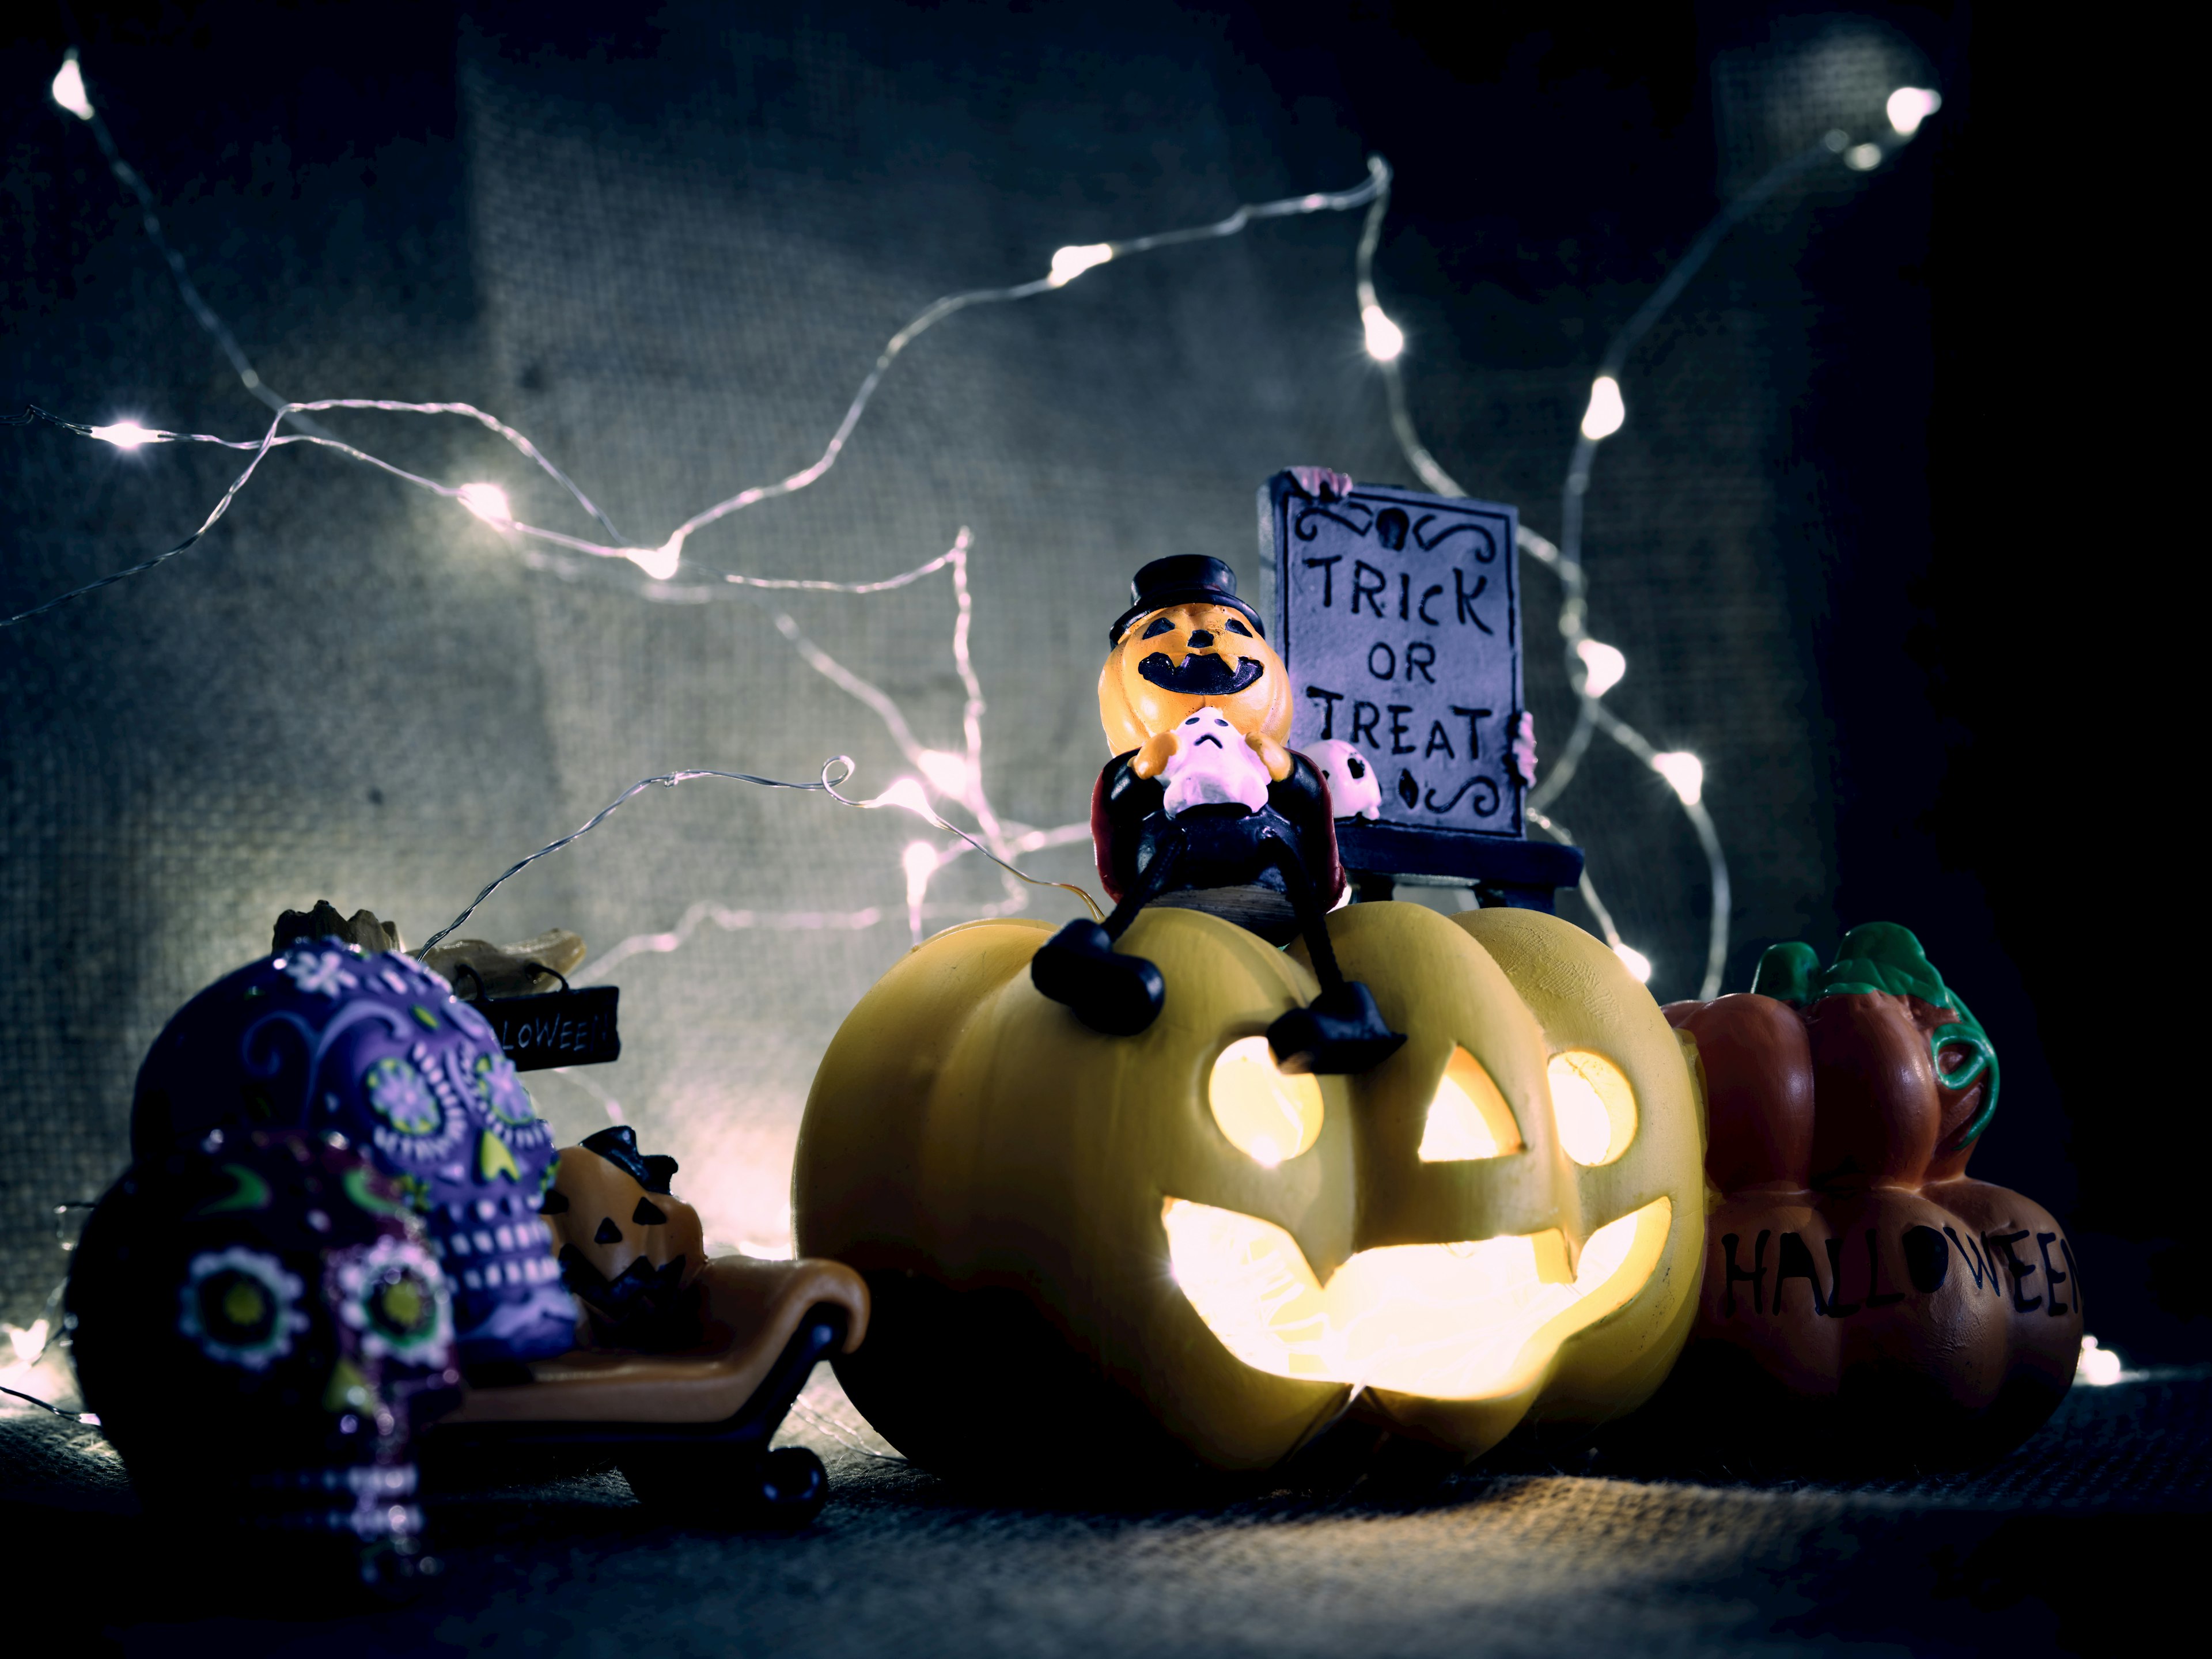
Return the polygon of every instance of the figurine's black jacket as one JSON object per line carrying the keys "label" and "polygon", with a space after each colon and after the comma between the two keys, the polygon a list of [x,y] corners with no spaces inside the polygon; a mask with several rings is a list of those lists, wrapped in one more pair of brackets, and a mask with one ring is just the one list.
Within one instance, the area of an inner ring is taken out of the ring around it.
{"label": "figurine's black jacket", "polygon": [[1328,787],[1317,769],[1304,755],[1291,751],[1292,769],[1285,779],[1269,784],[1267,805],[1254,813],[1235,805],[1194,807],[1172,818],[1165,812],[1163,780],[1139,778],[1132,769],[1136,750],[1115,756],[1103,769],[1093,792],[1091,821],[1097,870],[1108,893],[1117,902],[1137,885],[1163,835],[1172,825],[1193,833],[1190,848],[1177,863],[1171,885],[1186,890],[1252,884],[1280,886],[1280,878],[1267,862],[1246,855],[1256,851],[1259,835],[1271,828],[1295,852],[1325,902],[1333,906],[1344,886]]}

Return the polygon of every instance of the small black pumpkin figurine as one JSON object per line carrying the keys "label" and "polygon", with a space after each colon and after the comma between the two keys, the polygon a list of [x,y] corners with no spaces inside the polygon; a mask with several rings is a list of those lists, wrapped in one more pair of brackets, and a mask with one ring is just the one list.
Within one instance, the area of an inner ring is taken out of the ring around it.
{"label": "small black pumpkin figurine", "polygon": [[556,1237],[560,1265],[568,1287],[587,1310],[594,1340],[602,1346],[663,1351],[695,1346],[702,1338],[693,1281],[705,1262],[703,1230],[696,1211],[672,1194],[669,1185],[678,1167],[673,1157],[641,1154],[634,1129],[625,1125],[603,1129],[560,1153],[553,1184],[545,1195],[542,1210]]}

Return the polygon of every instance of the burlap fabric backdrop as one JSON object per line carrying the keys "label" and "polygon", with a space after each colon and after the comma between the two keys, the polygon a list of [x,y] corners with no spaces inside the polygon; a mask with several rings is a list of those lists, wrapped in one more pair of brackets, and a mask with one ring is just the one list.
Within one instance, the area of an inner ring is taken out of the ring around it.
{"label": "burlap fabric backdrop", "polygon": [[[1215,219],[1236,203],[1357,182],[1364,151],[1324,104],[1237,59],[1209,24],[1168,11],[1107,36],[1000,19],[984,50],[930,13],[814,12],[811,24],[746,25],[702,6],[666,12],[641,46],[575,58],[464,22],[457,55],[392,95],[453,96],[456,113],[334,165],[298,167],[275,138],[210,156],[110,106],[125,146],[143,137],[173,232],[270,381],[289,394],[470,398],[529,431],[641,543],[715,498],[812,460],[886,335],[936,295],[1038,274],[1056,246]],[[9,1316],[27,1321],[58,1273],[47,1207],[97,1192],[124,1162],[131,1077],[161,1023],[199,986],[265,950],[276,913],[325,896],[393,919],[417,943],[494,873],[652,772],[702,766],[804,779],[842,750],[870,793],[908,769],[876,715],[800,660],[773,610],[896,699],[924,743],[958,747],[946,577],[878,597],[650,603],[628,566],[545,571],[456,508],[332,457],[280,453],[204,545],[161,571],[0,635],[0,1275]],[[684,580],[705,592],[715,570],[866,580],[909,568],[972,528],[975,661],[987,696],[985,786],[1006,817],[1042,827],[1080,818],[1103,750],[1092,690],[1104,634],[1136,564],[1169,550],[1217,553],[1252,580],[1254,486],[1293,461],[1405,481],[1351,298],[1355,215],[1292,221],[1109,267],[1046,299],[965,313],[924,338],[894,370],[841,467],[807,495],[758,507],[694,540]],[[1589,516],[1594,630],[1630,655],[1617,706],[1662,744],[1698,752],[1735,878],[1736,968],[1765,939],[1832,930],[1817,742],[1785,565],[1823,544],[1816,481],[1791,468],[1788,412],[1811,326],[1789,269],[1818,214],[1804,207],[1731,248],[1638,356],[1629,427],[1604,450]],[[784,1239],[788,1156],[812,1066],[842,1013],[908,942],[899,857],[916,821],[708,781],[637,799],[595,836],[503,890],[467,931],[499,939],[564,924],[602,951],[708,901],[762,920],[623,964],[624,1060],[593,1075],[650,1146],[675,1153],[718,1241]],[[39,98],[52,55],[11,55],[4,389],[71,415],[252,434],[263,419],[190,320],[82,128]],[[9,611],[171,543],[210,505],[233,465],[211,453],[110,448],[33,429],[0,438],[11,541],[0,585]],[[1494,372],[1453,346],[1449,294],[1393,283],[1387,250],[1381,282],[1413,339],[1408,383],[1434,448],[1473,492],[1511,501],[1548,534],[1598,331],[1547,368]],[[1592,869],[1666,997],[1693,993],[1705,949],[1703,862],[1662,784],[1602,747],[1556,812],[1590,844]],[[590,528],[501,447],[452,422],[334,415],[334,429],[442,479],[495,478],[534,522]],[[1550,638],[1557,589],[1528,571],[1528,680],[1541,738],[1556,747],[1571,714]],[[1758,126],[1761,60],[1737,64],[1729,172],[1796,137]],[[933,886],[933,927],[1001,896],[972,858]],[[606,1121],[583,1086],[544,1076],[534,1092],[566,1137]],[[776,915],[872,908],[873,927],[776,927]],[[1040,874],[1089,879],[1085,846],[1035,856]]]}

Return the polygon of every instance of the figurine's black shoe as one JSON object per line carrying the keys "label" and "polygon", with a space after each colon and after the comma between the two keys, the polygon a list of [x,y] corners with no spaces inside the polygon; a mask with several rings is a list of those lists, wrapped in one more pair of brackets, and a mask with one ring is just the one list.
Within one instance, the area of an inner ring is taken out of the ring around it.
{"label": "figurine's black shoe", "polygon": [[1285,1073],[1351,1074],[1366,1071],[1387,1059],[1406,1042],[1406,1036],[1389,1030],[1369,988],[1358,981],[1346,981],[1332,991],[1325,991],[1310,1005],[1283,1015],[1267,1029],[1267,1036],[1279,1070]]}
{"label": "figurine's black shoe", "polygon": [[1119,1036],[1133,1036],[1146,1029],[1158,1018],[1164,1001],[1164,983],[1157,966],[1146,958],[1116,952],[1106,931],[1097,923],[1079,920],[1067,924],[1032,957],[1030,977],[1039,993],[1069,1007],[1085,1024],[1103,1034]]}

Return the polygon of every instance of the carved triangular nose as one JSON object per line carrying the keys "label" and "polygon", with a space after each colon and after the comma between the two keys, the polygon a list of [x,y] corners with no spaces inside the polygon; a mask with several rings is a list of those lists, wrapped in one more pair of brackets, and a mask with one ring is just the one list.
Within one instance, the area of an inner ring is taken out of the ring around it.
{"label": "carved triangular nose", "polygon": [[1209,629],[1194,629],[1188,636],[1188,646],[1194,650],[1209,647],[1213,644],[1214,635]]}

